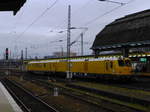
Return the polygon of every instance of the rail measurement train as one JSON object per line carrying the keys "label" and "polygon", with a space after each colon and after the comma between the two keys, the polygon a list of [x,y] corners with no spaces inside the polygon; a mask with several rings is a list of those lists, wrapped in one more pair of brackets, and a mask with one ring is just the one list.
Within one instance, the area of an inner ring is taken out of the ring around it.
{"label": "rail measurement train", "polygon": [[129,58],[119,58],[113,57],[115,58],[111,58],[97,57],[99,58],[91,57],[77,57],[73,58],[70,58],[69,61],[68,63],[67,59],[68,58],[60,58],[41,60],[34,60],[26,61],[26,69],[28,72],[43,73],[60,73],[58,74],[64,73],[66,74],[68,70],[68,64],[69,62],[70,67],[70,71],[73,76],[84,76],[91,77],[108,76],[108,77],[112,76],[125,77],[132,76],[132,72],[131,61]]}

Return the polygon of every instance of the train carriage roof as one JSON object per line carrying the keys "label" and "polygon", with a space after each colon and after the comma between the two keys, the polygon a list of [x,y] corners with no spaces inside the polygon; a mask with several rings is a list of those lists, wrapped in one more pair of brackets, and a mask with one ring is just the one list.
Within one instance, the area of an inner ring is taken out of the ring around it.
{"label": "train carriage roof", "polygon": [[98,34],[97,35],[93,44],[92,48],[93,50],[98,49],[102,50],[104,49],[111,48],[115,48],[125,46],[134,46],[145,45],[149,45],[150,43],[150,10],[147,10],[140,12],[125,16],[125,17],[118,19],[117,19],[113,22],[109,24]]}
{"label": "train carriage roof", "polygon": [[[25,64],[26,63],[33,61],[38,61],[53,60],[65,60],[68,58],[64,57],[56,57],[58,58],[54,58],[42,59],[32,59],[24,60]],[[150,57],[150,53],[146,53],[142,52],[141,53],[137,52],[138,53],[131,53],[130,52],[129,57]],[[122,54],[120,53],[115,53],[111,54],[103,54],[96,56],[100,58],[113,57],[119,57],[117,58],[122,57]],[[86,59],[95,58],[95,55],[86,55],[84,56],[78,56],[70,57],[70,59]]]}

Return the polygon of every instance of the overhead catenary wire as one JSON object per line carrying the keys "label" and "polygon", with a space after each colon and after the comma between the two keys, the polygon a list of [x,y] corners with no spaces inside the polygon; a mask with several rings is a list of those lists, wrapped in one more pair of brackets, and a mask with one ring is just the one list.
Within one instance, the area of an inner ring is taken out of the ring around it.
{"label": "overhead catenary wire", "polygon": [[84,24],[83,26],[87,26],[87,25],[91,24],[100,18],[101,18],[107,15],[120,8],[136,0],[130,0],[129,2],[125,3],[114,8],[100,15],[89,21]]}
{"label": "overhead catenary wire", "polygon": [[[76,14],[79,10],[80,12],[82,8],[83,9],[86,5],[87,7],[87,3],[88,5],[91,1],[92,0],[88,0],[84,5],[81,5],[83,6],[79,8],[73,12],[72,11],[72,15]],[[61,22],[59,25],[55,26],[55,28],[58,28],[62,26],[63,25],[65,25],[63,24],[67,22],[67,17],[62,21]]]}
{"label": "overhead catenary wire", "polygon": [[[17,39],[19,39],[19,37],[23,36],[25,33],[33,24],[36,23],[40,18],[43,17],[50,9],[53,8],[55,4],[56,5],[56,4],[59,0],[55,0],[55,2],[51,4],[50,6],[43,11],[43,13],[41,13],[41,15],[38,16],[35,20],[21,33],[16,37],[16,39],[14,40],[14,44],[17,41]],[[23,43],[27,43],[27,42],[23,42]],[[31,44],[31,43],[28,43],[28,44]],[[22,43],[22,42],[21,42]]]}
{"label": "overhead catenary wire", "polygon": [[27,30],[34,24],[42,17],[52,8],[54,7],[59,0],[55,0],[55,2],[43,11],[31,24],[18,36],[16,37],[18,38],[24,35]]}
{"label": "overhead catenary wire", "polygon": [[[124,3],[106,12],[99,16],[98,16],[95,18],[82,25],[82,26],[86,26],[93,23],[94,22],[100,18],[104,17],[105,16],[118,9],[125,5],[126,5],[134,1],[135,0],[131,0],[126,3]],[[83,7],[85,7],[85,5],[86,5],[91,1],[87,1],[80,9]],[[75,38],[75,41],[79,39],[79,35],[76,40]],[[76,12],[72,12],[75,13],[79,10],[74,11]],[[65,21],[66,20],[62,21],[65,22]],[[61,25],[62,25],[62,24],[61,23]],[[73,42],[74,42],[74,41],[73,40]]]}
{"label": "overhead catenary wire", "polygon": [[[16,30],[17,26],[22,19],[24,12],[24,10],[22,10],[22,13],[21,11],[17,13],[20,13],[19,18],[18,16],[18,20],[15,21],[11,29],[10,28],[10,33],[9,31],[8,35],[9,33],[11,38],[12,34],[16,34]],[[23,6],[26,7],[26,6],[27,5]]]}
{"label": "overhead catenary wire", "polygon": [[81,10],[87,6],[91,1],[92,0],[88,0],[84,5],[73,12],[73,14],[76,14],[77,12],[81,12]]}
{"label": "overhead catenary wire", "polygon": [[[110,13],[113,12],[115,10],[121,7],[121,6],[116,7],[110,11],[106,12],[106,14],[103,14],[103,16],[101,15],[93,19],[92,21],[89,21],[90,23],[88,23],[88,25],[94,22],[98,19],[108,14],[107,13],[109,14]],[[21,35],[19,35],[18,37],[21,37],[22,35],[24,35],[25,32],[26,32],[34,23],[37,22],[41,17],[39,16],[40,18],[37,18],[37,20],[35,20],[35,22],[34,21],[31,23],[31,26],[29,25],[25,31],[21,33]],[[45,13],[42,16],[48,11],[47,9],[44,11]],[[77,41],[80,38],[78,37]],[[59,0],[56,0],[55,2]],[[130,0],[130,1],[133,1],[133,0]],[[45,12],[45,11],[47,11]],[[95,20],[93,21],[93,20]],[[76,39],[75,40],[76,40]]]}
{"label": "overhead catenary wire", "polygon": [[37,45],[32,44],[31,48],[36,48],[36,49],[44,47],[48,46],[47,47],[51,46],[55,46],[53,45],[60,42],[63,42],[67,40],[65,38],[64,40],[60,40],[52,41],[46,42],[48,43],[36,44]]}
{"label": "overhead catenary wire", "polygon": [[54,44],[61,42],[65,42],[66,41],[65,37],[61,37],[61,39],[58,38],[54,40],[50,41],[47,40],[46,42],[39,44],[41,43],[37,44],[31,43],[24,41],[19,41],[19,42],[24,44],[28,44],[28,48],[34,49],[38,49],[43,47],[54,46]]}
{"label": "overhead catenary wire", "polygon": [[116,1],[108,0],[98,0],[100,1],[104,2],[102,1],[107,2],[108,2],[121,5],[127,4],[125,3]]}
{"label": "overhead catenary wire", "polygon": [[[78,42],[79,38],[81,38],[81,32],[75,39],[75,40],[70,43],[70,45],[72,45],[77,42]],[[82,34],[83,34],[88,30],[84,29],[86,31],[82,32]]]}

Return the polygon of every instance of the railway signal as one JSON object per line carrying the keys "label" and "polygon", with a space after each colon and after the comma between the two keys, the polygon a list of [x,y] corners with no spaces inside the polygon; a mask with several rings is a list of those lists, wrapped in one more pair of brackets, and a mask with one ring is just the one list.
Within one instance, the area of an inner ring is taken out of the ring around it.
{"label": "railway signal", "polygon": [[8,60],[9,55],[9,51],[8,48],[6,48],[5,55],[6,60]]}

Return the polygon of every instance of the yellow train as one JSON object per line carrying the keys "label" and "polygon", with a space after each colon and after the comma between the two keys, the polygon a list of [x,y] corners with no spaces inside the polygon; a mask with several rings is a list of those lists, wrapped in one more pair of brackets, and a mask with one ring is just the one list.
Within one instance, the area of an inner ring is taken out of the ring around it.
{"label": "yellow train", "polygon": [[[54,73],[54,72],[61,73],[67,73],[68,69],[70,69],[70,71],[73,76],[77,75],[94,76],[115,76],[132,76],[132,72],[131,61],[129,58],[125,58],[109,57],[108,58],[102,57],[94,58],[96,57],[76,57],[74,58],[70,58],[68,62],[67,58],[48,59],[46,60],[32,60],[27,62],[26,67],[27,71],[32,72],[37,72]],[[68,63],[69,63],[70,67],[68,67]]]}

